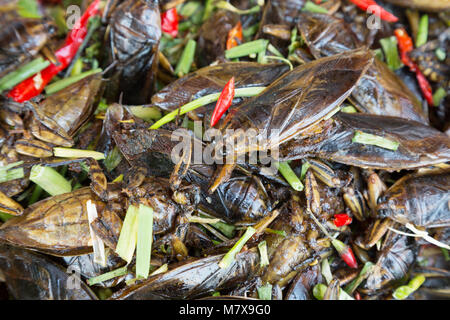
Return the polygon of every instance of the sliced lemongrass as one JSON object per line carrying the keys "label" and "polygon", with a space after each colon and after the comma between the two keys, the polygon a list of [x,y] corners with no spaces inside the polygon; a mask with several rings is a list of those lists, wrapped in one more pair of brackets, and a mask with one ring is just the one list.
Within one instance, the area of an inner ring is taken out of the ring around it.
{"label": "sliced lemongrass", "polygon": [[150,274],[150,276],[153,276],[164,273],[168,271],[168,264],[166,264],[168,263],[164,264]]}
{"label": "sliced lemongrass", "polygon": [[250,54],[255,53],[255,54],[266,50],[269,41],[264,39],[257,39],[259,40],[250,41],[234,47],[230,49],[225,51],[225,58],[227,59],[231,59],[238,58],[250,55]]}
{"label": "sliced lemongrass", "polygon": [[49,61],[45,60],[41,57],[39,57],[30,62],[14,71],[9,73],[0,80],[0,92],[4,90],[8,90],[12,88],[19,83],[44,69],[51,64]]}
{"label": "sliced lemongrass", "polygon": [[53,151],[55,157],[74,158],[92,158],[96,160],[101,160],[105,159],[105,157],[103,153],[95,151],[70,148],[59,147],[55,147],[54,146]]}
{"label": "sliced lemongrass", "polygon": [[153,234],[153,209],[140,203],[138,211],[138,225],[137,238],[136,261],[136,277],[148,278],[150,267]]}
{"label": "sliced lemongrass", "polygon": [[115,178],[112,182],[113,183],[118,182],[122,182],[123,180],[123,176],[124,178],[123,174],[121,174]]}
{"label": "sliced lemongrass", "polygon": [[128,270],[127,271],[127,266],[125,266],[114,270],[89,279],[87,281],[88,285],[93,285],[112,279],[127,274]]}
{"label": "sliced lemongrass", "polygon": [[397,40],[395,36],[391,36],[391,37],[384,38],[380,40],[380,43],[382,47],[385,54],[386,62],[388,66],[391,70],[396,70],[402,67],[404,65],[403,64],[399,57],[397,45]]}
{"label": "sliced lemongrass", "polygon": [[32,167],[30,174],[30,180],[39,186],[51,195],[53,196],[65,193],[71,192],[72,188],[70,182],[68,181],[60,174],[54,169],[50,167],[45,167],[38,165]]}
{"label": "sliced lemongrass", "polygon": [[196,46],[196,41],[190,39],[187,43],[182,53],[180,60],[179,60],[174,73],[180,77],[189,73],[194,58]]}
{"label": "sliced lemongrass", "polygon": [[222,221],[218,218],[204,218],[196,216],[188,216],[188,221],[192,223],[199,223],[210,224],[214,224]]}
{"label": "sliced lemongrass", "polygon": [[258,296],[259,299],[262,300],[272,300],[272,286],[269,282],[265,285],[257,288]]}
{"label": "sliced lemongrass", "polygon": [[45,90],[47,95],[50,95],[59,91],[85,78],[91,75],[102,72],[102,69],[98,68],[96,69],[90,70],[79,74],[75,76],[68,77],[55,82],[47,86],[46,86]]}
{"label": "sliced lemongrass", "polygon": [[428,15],[425,14],[420,18],[416,41],[416,47],[419,47],[423,45],[427,42],[428,36],[428,29],[429,25],[428,20]]}
{"label": "sliced lemongrass", "polygon": [[253,227],[248,227],[245,233],[244,234],[228,252],[227,252],[219,263],[219,267],[223,269],[224,269],[230,266],[234,260],[237,253],[241,251],[246,242],[253,236],[256,231]]}
{"label": "sliced lemongrass", "polygon": [[272,56],[266,55],[265,54],[264,59],[268,59],[277,60],[281,61],[285,63],[289,66],[290,70],[293,70],[293,66],[291,62],[287,59],[283,57],[276,56]]}
{"label": "sliced lemongrass", "polygon": [[422,275],[417,275],[413,279],[412,278],[408,284],[400,287],[395,290],[392,296],[397,300],[401,300],[405,299],[414,292],[419,289],[421,285],[425,282],[426,278]]}
{"label": "sliced lemongrass", "polygon": [[156,107],[132,106],[129,107],[129,108],[132,114],[137,117],[144,120],[145,121],[157,120],[161,118],[162,116],[160,109]]}
{"label": "sliced lemongrass", "polygon": [[130,205],[128,208],[120,233],[118,242],[116,248],[115,252],[123,259],[129,263],[131,262],[136,247],[138,226],[138,210],[136,206]]}
{"label": "sliced lemongrass", "polygon": [[306,1],[302,9],[302,11],[305,11],[315,13],[323,13],[327,14],[328,12],[326,9],[310,1]]}
{"label": "sliced lemongrass", "polygon": [[370,261],[366,262],[358,275],[356,279],[355,279],[349,284],[345,287],[344,291],[351,295],[357,288],[367,277],[372,271],[375,265],[371,262]]}
{"label": "sliced lemongrass", "polygon": [[357,143],[379,146],[379,147],[395,151],[398,149],[399,143],[400,142],[393,141],[383,137],[367,133],[360,131],[356,131],[354,136],[352,140],[352,142]]}
{"label": "sliced lemongrass", "polygon": [[302,183],[295,173],[291,168],[287,162],[280,162],[276,164],[276,165],[278,169],[281,174],[291,186],[294,190],[298,191],[302,191],[304,187]]}
{"label": "sliced lemongrass", "polygon": [[87,217],[88,215],[89,229],[90,233],[92,242],[94,258],[94,262],[106,268],[106,258],[104,244],[100,237],[92,230],[91,224],[98,216],[96,205],[90,200],[86,201]]}
{"label": "sliced lemongrass", "polygon": [[263,267],[269,265],[269,262],[267,250],[267,246],[266,241],[263,241],[258,244],[258,248],[260,255],[260,266]]}
{"label": "sliced lemongrass", "polygon": [[220,1],[215,4],[215,6],[218,8],[230,11],[236,13],[240,15],[244,15],[248,14],[257,13],[260,11],[260,6],[257,5],[251,8],[246,10],[242,10],[235,7],[233,5],[226,1]]}
{"label": "sliced lemongrass", "polygon": [[104,160],[104,162],[103,162],[105,166],[107,171],[110,172],[116,168],[118,166],[122,159],[121,153],[116,145],[108,154]]}
{"label": "sliced lemongrass", "polygon": [[326,258],[324,259],[323,260],[321,266],[321,272],[325,279],[327,284],[329,285],[333,278],[331,271],[331,270],[328,259]]}
{"label": "sliced lemongrass", "polygon": [[[152,125],[149,129],[157,129],[163,125],[175,119],[178,115],[183,115],[200,107],[216,101],[217,101],[221,93],[219,91],[218,93],[210,94],[197,99],[190,102],[171,112],[167,114]],[[250,87],[248,88],[243,88],[235,89],[235,98],[240,97],[250,97],[255,96],[261,93],[266,87]]]}
{"label": "sliced lemongrass", "polygon": [[435,106],[439,106],[441,102],[446,96],[447,95],[446,90],[441,87],[439,87],[435,92],[433,95],[433,105]]}
{"label": "sliced lemongrass", "polygon": [[341,108],[341,112],[348,113],[357,113],[358,111],[355,107],[350,105],[347,105]]}

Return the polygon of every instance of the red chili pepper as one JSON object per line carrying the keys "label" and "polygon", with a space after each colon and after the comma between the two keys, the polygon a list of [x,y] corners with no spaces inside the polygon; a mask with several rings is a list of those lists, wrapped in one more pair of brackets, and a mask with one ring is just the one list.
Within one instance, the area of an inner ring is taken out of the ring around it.
{"label": "red chili pepper", "polygon": [[408,66],[411,71],[416,73],[416,78],[423,95],[427,101],[430,106],[434,106],[432,91],[430,84],[426,78],[415,63],[410,59],[409,54],[413,49],[413,42],[411,38],[407,33],[405,29],[397,29],[393,32],[397,39],[399,49],[402,62],[407,66]]}
{"label": "red chili pepper", "polygon": [[342,214],[336,214],[334,215],[334,219],[333,221],[336,227],[340,227],[351,224],[352,220],[352,218],[346,214],[344,213],[340,213]]}
{"label": "red chili pepper", "polygon": [[178,16],[176,8],[175,7],[166,11],[161,14],[161,27],[162,31],[169,34],[173,37],[176,37],[178,33]]}
{"label": "red chili pepper", "polygon": [[242,41],[243,37],[242,29],[242,25],[240,21],[238,21],[238,23],[229,31],[226,44],[226,49],[228,50],[238,45],[238,40],[241,41]]}
{"label": "red chili pepper", "polygon": [[352,249],[347,245],[341,241],[333,238],[332,243],[333,245],[338,252],[340,256],[349,267],[353,268],[357,268],[358,266],[357,262],[353,253]]}
{"label": "red chili pepper", "polygon": [[379,17],[383,20],[390,22],[397,22],[398,18],[389,12],[384,9],[373,0],[350,0],[350,2],[354,3],[357,7],[365,11],[367,11],[370,7],[372,13]]}
{"label": "red chili pepper", "polygon": [[359,292],[356,291],[354,295],[356,300],[361,300],[361,296],[360,296]]}
{"label": "red chili pepper", "polygon": [[211,127],[212,127],[218,122],[221,117],[229,107],[230,107],[235,94],[234,83],[234,77],[232,77],[225,86],[219,97],[212,115],[211,120]]}
{"label": "red chili pepper", "polygon": [[99,4],[100,0],[94,0],[89,6],[86,11],[76,23],[72,30],[69,33],[63,46],[54,53],[59,63],[58,65],[52,64],[40,72],[18,84],[6,95],[17,102],[24,102],[40,94],[49,81],[57,74],[68,66],[76,54],[87,33],[87,27],[89,18],[99,13]]}

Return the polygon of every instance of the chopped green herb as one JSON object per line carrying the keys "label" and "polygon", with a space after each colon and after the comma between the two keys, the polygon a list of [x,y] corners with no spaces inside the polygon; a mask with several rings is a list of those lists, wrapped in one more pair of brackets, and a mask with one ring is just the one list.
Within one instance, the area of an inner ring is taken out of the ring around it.
{"label": "chopped green herb", "polygon": [[152,244],[153,234],[153,209],[147,206],[141,204],[139,205],[138,216],[137,246],[136,253],[136,276],[138,277],[147,278],[149,274],[150,266]]}
{"label": "chopped green herb", "polygon": [[176,67],[175,72],[175,74],[179,76],[180,77],[189,73],[194,57],[196,46],[196,41],[190,39],[186,45]]}
{"label": "chopped green herb", "polygon": [[396,289],[393,294],[393,297],[398,300],[402,300],[405,299],[414,292],[418,289],[419,289],[421,285],[425,282],[426,278],[422,275],[418,275],[411,279],[410,282],[406,285],[402,286]]}
{"label": "chopped green herb", "polygon": [[287,162],[281,162],[276,164],[276,167],[277,165],[279,171],[286,180],[291,186],[294,190],[298,191],[302,191],[304,187],[302,183],[295,173],[291,168]]}
{"label": "chopped green herb", "polygon": [[121,153],[116,145],[110,152],[107,156],[104,161],[104,165],[105,165],[107,171],[110,172],[116,168],[118,166],[122,159]]}
{"label": "chopped green herb", "polygon": [[[29,199],[28,204],[29,206],[38,201],[41,195],[42,195],[43,189],[39,185],[35,185],[32,193],[30,198]],[[75,190],[75,187],[72,189]]]}
{"label": "chopped green herb", "polygon": [[70,74],[71,78],[72,77],[76,76],[82,73],[83,66],[83,62],[82,59],[78,58],[74,64]]}
{"label": "chopped green herb", "polygon": [[53,83],[45,87],[46,94],[50,95],[59,91],[85,78],[89,76],[97,73],[102,72],[102,69],[98,68],[97,69],[91,70],[81,73],[77,75],[62,79]]}
{"label": "chopped green herb", "polygon": [[272,286],[269,282],[265,285],[257,288],[258,296],[260,300],[272,300]]}
{"label": "chopped green herb", "polygon": [[100,152],[88,150],[84,150],[71,148],[55,147],[53,149],[54,155],[55,157],[74,158],[92,158],[96,160],[100,160],[105,159],[104,154]]}
{"label": "chopped green herb", "polygon": [[372,271],[374,267],[374,265],[372,262],[368,261],[364,265],[356,279],[354,279],[351,283],[346,286],[344,290],[346,292],[351,295],[357,288],[367,277]]}
{"label": "chopped green herb", "polygon": [[447,95],[446,90],[441,87],[439,87],[435,92],[433,95],[433,102],[434,106],[439,106],[442,101],[446,96]]}
{"label": "chopped green herb", "polygon": [[87,283],[91,286],[120,276],[126,275],[128,271],[126,266],[114,270],[95,277],[93,277],[87,280]]}
{"label": "chopped green herb", "polygon": [[251,38],[258,30],[259,26],[259,23],[255,23],[247,28],[243,29],[242,33],[244,38],[247,39]]}
{"label": "chopped green herb", "polygon": [[419,47],[423,45],[427,42],[428,36],[428,25],[429,27],[428,19],[428,15],[424,15],[420,18],[416,41],[416,47]]}
{"label": "chopped green herb", "polygon": [[131,204],[128,208],[122,227],[119,237],[115,252],[123,259],[129,263],[131,262],[136,246],[137,239],[138,223],[138,208],[132,205]]}
{"label": "chopped green herb", "polygon": [[258,244],[258,247],[260,255],[260,266],[263,267],[267,265],[269,265],[269,261],[267,252],[267,248],[266,241],[263,241]]}
{"label": "chopped green herb", "polygon": [[241,250],[247,241],[253,236],[256,231],[253,227],[248,227],[245,233],[244,234],[236,243],[224,256],[220,262],[219,265],[220,268],[224,269],[230,266],[234,260],[236,254],[241,251]]}
{"label": "chopped green herb", "polygon": [[202,18],[202,21],[206,21],[211,15],[214,8],[214,0],[206,0],[205,6]]}
{"label": "chopped green herb", "polygon": [[[183,115],[188,112],[192,111],[200,107],[216,101],[219,97],[221,93],[210,94],[197,99],[192,101],[173,111],[167,114],[159,120],[152,125],[149,129],[157,129],[163,125],[175,119],[179,115]],[[235,98],[240,97],[251,97],[257,95],[263,91],[266,87],[250,87],[248,88],[243,88],[235,89]]]}
{"label": "chopped green herb", "polygon": [[202,6],[200,2],[194,1],[189,1],[184,4],[179,11],[178,14],[184,17],[184,18],[188,18],[192,16],[192,15],[200,10]]}
{"label": "chopped green herb", "polygon": [[393,141],[383,137],[374,135],[373,134],[365,133],[360,131],[356,131],[354,136],[351,142],[358,143],[378,146],[387,149],[395,151],[398,149],[399,143],[400,142]]}
{"label": "chopped green herb", "polygon": [[253,41],[247,42],[237,46],[225,51],[225,57],[226,59],[230,59],[242,57],[247,56],[253,53],[255,53],[255,54],[260,52],[265,51],[269,43],[269,41],[264,39],[259,39]]}
{"label": "chopped green herb", "polygon": [[395,36],[391,36],[380,40],[380,43],[382,47],[385,54],[386,60],[386,62],[388,66],[391,70],[396,70],[402,67],[404,65],[403,64],[400,59],[398,52],[397,44],[397,40]]}
{"label": "chopped green herb", "polygon": [[38,165],[34,165],[30,172],[30,180],[38,185],[48,193],[53,196],[65,193],[71,192],[72,190],[70,182],[68,181],[60,174],[54,169],[50,167],[45,167]]}
{"label": "chopped green herb", "polygon": [[303,8],[302,7],[302,11],[305,11],[315,13],[322,13],[327,14],[328,12],[326,9],[310,1],[306,1],[306,2]]}

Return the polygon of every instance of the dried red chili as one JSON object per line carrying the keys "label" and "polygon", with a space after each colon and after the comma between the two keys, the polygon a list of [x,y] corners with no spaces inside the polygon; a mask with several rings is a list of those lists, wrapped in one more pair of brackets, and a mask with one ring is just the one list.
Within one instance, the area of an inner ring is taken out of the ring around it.
{"label": "dried red chili", "polygon": [[235,94],[234,81],[234,77],[232,77],[227,83],[221,93],[217,102],[211,118],[211,127],[212,127],[218,122],[221,117],[229,107],[230,107]]}
{"label": "dried red chili", "polygon": [[354,295],[356,300],[361,300],[361,296],[360,296],[359,292],[356,291]]}
{"label": "dried red chili", "polygon": [[176,8],[173,8],[166,11],[161,14],[161,27],[162,31],[172,36],[172,37],[176,37],[178,33],[178,16]]}
{"label": "dried red chili", "polygon": [[238,21],[238,23],[229,31],[226,44],[226,49],[228,50],[238,45],[240,40],[241,42],[243,38],[242,28],[242,25],[240,21]]}
{"label": "dried red chili", "polygon": [[397,22],[398,18],[394,15],[384,9],[373,0],[350,0],[350,2],[354,3],[357,7],[365,11],[366,11],[370,8],[371,13],[372,13],[379,17],[383,20],[390,22]]}
{"label": "dried red chili", "polygon": [[333,238],[332,243],[333,245],[338,252],[340,256],[349,267],[353,268],[357,268],[358,266],[356,259],[351,248],[347,245],[341,241]]}
{"label": "dried red chili", "polygon": [[401,28],[395,30],[394,33],[397,39],[399,49],[402,62],[407,66],[408,66],[411,71],[416,73],[416,78],[418,82],[420,88],[424,97],[430,106],[434,105],[432,91],[430,84],[426,78],[415,63],[410,59],[409,54],[413,49],[413,42],[411,38],[407,33],[405,29]]}
{"label": "dried red chili", "polygon": [[335,214],[334,216],[333,223],[334,223],[336,227],[340,227],[351,224],[352,220],[352,218],[346,214],[344,213],[340,213],[342,214]]}
{"label": "dried red chili", "polygon": [[99,13],[99,4],[100,0],[94,0],[88,7],[83,15],[76,23],[74,27],[68,34],[65,42],[63,46],[54,53],[59,63],[58,65],[52,64],[40,72],[18,84],[6,95],[17,102],[24,102],[40,94],[48,82],[57,74],[68,66],[76,54],[87,33],[88,23],[89,18]]}

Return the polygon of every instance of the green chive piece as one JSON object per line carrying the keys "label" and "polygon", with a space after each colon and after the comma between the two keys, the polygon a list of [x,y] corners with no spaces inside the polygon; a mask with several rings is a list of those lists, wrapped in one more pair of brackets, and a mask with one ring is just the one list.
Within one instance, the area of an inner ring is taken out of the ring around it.
{"label": "green chive piece", "polygon": [[286,230],[277,230],[269,228],[266,228],[265,227],[264,232],[278,235],[283,237],[287,237],[287,235],[285,231]]}
{"label": "green chive piece", "polygon": [[302,165],[301,169],[300,180],[304,180],[306,175],[307,171],[311,165],[310,164],[308,161],[305,161]]}
{"label": "green chive piece", "polygon": [[[204,96],[192,101],[169,113],[153,124],[149,129],[157,129],[163,125],[175,119],[179,115],[183,115],[202,106],[206,105],[213,102],[217,101],[221,93],[215,93]],[[247,88],[240,88],[235,90],[235,97],[250,97],[255,96],[261,93],[266,87],[249,87]]]}
{"label": "green chive piece", "polygon": [[315,285],[313,289],[313,296],[318,300],[323,300],[323,298],[327,289],[327,286],[324,284],[320,284],[322,283]]}
{"label": "green chive piece", "polygon": [[446,96],[447,95],[446,90],[441,87],[439,87],[435,92],[433,95],[433,102],[434,106],[439,106],[442,101]]}
{"label": "green chive piece", "polygon": [[265,285],[257,288],[258,296],[260,300],[272,300],[272,286],[269,282]]}
{"label": "green chive piece", "polygon": [[347,105],[341,108],[341,112],[348,113],[358,113],[358,111],[355,107],[350,105]]}
{"label": "green chive piece", "polygon": [[106,157],[104,161],[104,164],[108,172],[112,172],[111,171],[118,166],[122,159],[121,153],[118,148],[119,147],[115,146]]}
{"label": "green chive piece", "polygon": [[131,204],[128,208],[120,233],[118,242],[116,248],[115,252],[123,259],[129,263],[131,262],[136,247],[138,227],[138,208],[132,205]]}
{"label": "green chive piece", "polygon": [[5,166],[0,166],[0,183],[1,183],[17,179],[20,179],[24,177],[24,172],[23,168],[13,168],[22,164],[23,164],[23,161],[19,161],[7,165]]}
{"label": "green chive piece", "polygon": [[267,265],[269,265],[269,261],[267,252],[267,248],[266,241],[263,241],[258,244],[258,247],[260,255],[260,266],[263,267]]}
{"label": "green chive piece", "polygon": [[346,286],[344,290],[349,294],[351,295],[357,288],[366,278],[372,271],[375,265],[371,262],[369,261],[364,264],[364,265],[356,279],[354,279],[351,283]]}
{"label": "green chive piece", "polygon": [[399,143],[400,142],[393,141],[383,137],[374,135],[373,134],[365,133],[361,131],[356,131],[354,136],[351,142],[358,143],[372,145],[395,151],[398,149]]}
{"label": "green chive piece", "polygon": [[298,191],[302,191],[304,187],[302,183],[295,173],[291,168],[287,162],[279,162],[281,163],[277,163],[277,166],[279,171],[286,180],[291,186],[294,190]]}
{"label": "green chive piece", "polygon": [[324,259],[323,260],[321,266],[321,272],[325,279],[328,285],[332,281],[333,277],[331,271],[330,265],[328,259],[326,258]]}
{"label": "green chive piece", "polygon": [[149,274],[150,269],[151,251],[152,247],[153,231],[153,209],[150,207],[141,204],[139,205],[138,216],[137,248],[136,251],[136,276],[138,277],[147,278]]}
{"label": "green chive piece", "polygon": [[259,23],[255,23],[247,28],[243,29],[242,33],[244,38],[247,39],[251,38],[258,30],[259,28]]}
{"label": "green chive piece", "polygon": [[380,43],[382,47],[385,54],[386,60],[386,62],[388,66],[391,70],[396,70],[402,67],[404,65],[401,61],[398,53],[397,40],[395,36],[391,36],[380,40]]}
{"label": "green chive piece", "polygon": [[0,80],[0,92],[4,90],[8,90],[12,88],[19,83],[25,80],[44,69],[51,64],[49,61],[45,60],[41,57],[35,59],[14,71],[9,73]]}
{"label": "green chive piece", "polygon": [[247,10],[242,10],[235,7],[233,5],[226,1],[219,1],[216,5],[216,7],[222,9],[230,11],[236,13],[240,15],[244,15],[248,14],[257,13],[260,11],[260,6],[257,5]]}
{"label": "green chive piece", "polygon": [[326,9],[310,1],[306,1],[306,2],[303,8],[302,7],[302,11],[304,11],[316,13],[322,13],[327,14],[328,12]]}
{"label": "green chive piece", "polygon": [[39,14],[37,1],[35,0],[19,0],[17,3],[17,13],[21,16],[25,18],[41,18],[43,17]]}
{"label": "green chive piece", "polygon": [[[32,193],[30,198],[29,199],[28,204],[29,206],[38,201],[43,191],[42,187],[38,186],[40,185],[35,185]],[[75,190],[75,187],[72,189]]]}
{"label": "green chive piece", "polygon": [[92,158],[96,160],[101,160],[105,159],[105,157],[103,153],[95,151],[87,150],[76,149],[72,148],[54,147],[53,149],[54,155],[55,157],[74,158]]}
{"label": "green chive piece", "polygon": [[181,56],[180,60],[179,60],[174,73],[180,77],[189,73],[194,57],[196,46],[196,41],[190,39],[186,45]]}
{"label": "green chive piece", "polygon": [[219,263],[219,267],[223,269],[229,267],[234,260],[236,254],[241,251],[241,250],[247,241],[253,236],[256,231],[257,230],[252,227],[248,227],[245,233],[244,234],[236,243],[225,255]]}
{"label": "green chive piece", "polygon": [[393,297],[398,300],[402,300],[407,298],[407,297],[418,289],[419,289],[421,285],[425,282],[426,278],[422,275],[417,275],[406,285],[400,287],[395,290],[393,294]]}
{"label": "green chive piece", "polygon": [[250,54],[255,53],[255,54],[260,52],[265,51],[269,43],[269,41],[264,39],[260,39],[258,40],[250,41],[237,46],[225,51],[225,58],[227,59],[231,59],[238,58],[250,55]]}
{"label": "green chive piece", "polygon": [[93,285],[112,279],[116,277],[122,276],[126,274],[127,274],[128,270],[127,271],[127,266],[125,266],[114,270],[89,279],[87,281],[88,285],[92,286]]}
{"label": "green chive piece", "polygon": [[46,86],[45,90],[47,95],[50,95],[55,93],[81,80],[89,76],[103,71],[99,68],[96,69],[90,70],[79,74],[75,76],[68,77],[55,82],[47,86]]}
{"label": "green chive piece", "polygon": [[133,115],[145,121],[149,121],[156,120],[160,119],[162,116],[160,109],[156,107],[131,106],[133,107],[129,107],[130,110]]}
{"label": "green chive piece", "polygon": [[65,193],[71,192],[72,190],[70,182],[68,181],[60,174],[54,169],[50,167],[45,167],[38,165],[32,167],[30,174],[30,180],[39,186],[51,195],[53,196]]}
{"label": "green chive piece", "polygon": [[427,42],[428,36],[428,29],[429,25],[428,20],[428,15],[423,15],[420,19],[419,24],[416,41],[416,47],[419,47],[423,45]]}
{"label": "green chive piece", "polygon": [[446,52],[441,48],[437,48],[435,51],[435,53],[437,57],[440,61],[444,61],[446,58]]}

